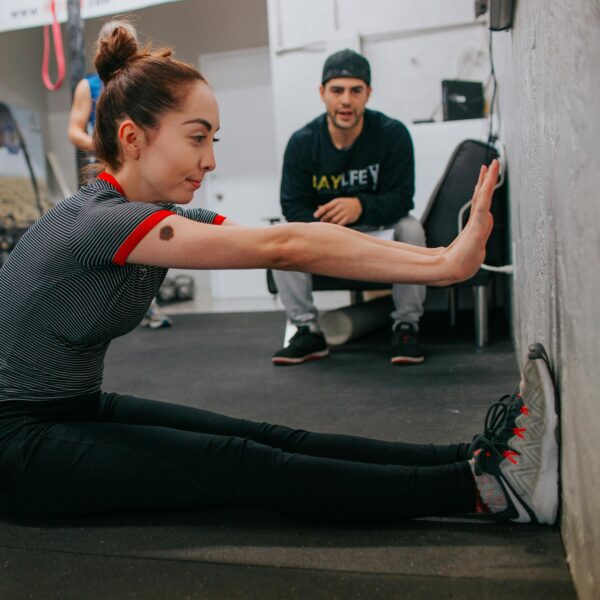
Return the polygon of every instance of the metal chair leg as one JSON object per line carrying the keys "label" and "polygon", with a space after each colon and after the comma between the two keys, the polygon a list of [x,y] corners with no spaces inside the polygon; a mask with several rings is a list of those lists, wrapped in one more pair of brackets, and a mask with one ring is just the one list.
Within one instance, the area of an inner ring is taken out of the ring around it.
{"label": "metal chair leg", "polygon": [[488,287],[485,285],[473,285],[474,295],[474,306],[475,328],[475,343],[478,348],[482,348],[486,346],[488,342]]}
{"label": "metal chair leg", "polygon": [[456,324],[457,302],[456,291],[455,287],[452,286],[448,288],[448,302],[449,318],[450,326],[455,328]]}

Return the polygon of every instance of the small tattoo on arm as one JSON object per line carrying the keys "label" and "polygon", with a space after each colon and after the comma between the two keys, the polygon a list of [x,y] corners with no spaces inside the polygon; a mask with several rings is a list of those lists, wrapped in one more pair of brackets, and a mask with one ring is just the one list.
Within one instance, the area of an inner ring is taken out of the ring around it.
{"label": "small tattoo on arm", "polygon": [[162,227],[159,233],[161,241],[162,240],[167,240],[167,241],[173,238],[174,234],[173,228],[171,226],[167,225],[163,227]]}

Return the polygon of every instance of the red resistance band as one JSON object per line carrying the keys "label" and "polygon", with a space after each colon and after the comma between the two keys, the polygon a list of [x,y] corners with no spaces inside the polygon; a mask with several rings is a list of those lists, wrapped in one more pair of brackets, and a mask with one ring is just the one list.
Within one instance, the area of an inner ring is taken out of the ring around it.
{"label": "red resistance band", "polygon": [[52,91],[60,89],[65,76],[65,63],[61,29],[56,16],[55,0],[51,0],[50,5],[50,9],[52,13],[52,28],[55,51],[55,55],[57,67],[57,78],[56,83],[52,83],[49,74],[49,62],[50,46],[49,25],[44,25],[44,42],[42,68],[42,79],[47,89]]}

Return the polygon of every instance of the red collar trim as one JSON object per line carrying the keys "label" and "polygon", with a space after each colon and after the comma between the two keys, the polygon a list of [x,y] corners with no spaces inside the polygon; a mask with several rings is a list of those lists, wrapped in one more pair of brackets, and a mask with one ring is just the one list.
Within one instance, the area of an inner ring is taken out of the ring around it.
{"label": "red collar trim", "polygon": [[111,184],[123,197],[127,197],[122,187],[114,177],[103,170],[96,178],[101,179]]}

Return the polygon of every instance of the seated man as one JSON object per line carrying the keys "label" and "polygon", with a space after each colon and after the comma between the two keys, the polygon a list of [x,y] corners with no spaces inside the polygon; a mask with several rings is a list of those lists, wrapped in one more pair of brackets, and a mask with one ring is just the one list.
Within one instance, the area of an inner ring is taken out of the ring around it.
{"label": "seated man", "polygon": [[[370,65],[364,56],[347,49],[331,55],[324,64],[320,94],[327,111],[293,134],[285,150],[281,187],[282,211],[288,222],[297,221],[307,222],[320,221],[351,227],[364,232],[393,228],[395,240],[425,247],[424,231],[417,219],[407,215],[413,207],[414,181],[414,161],[411,137],[406,127],[399,121],[365,108],[371,93]],[[312,280],[310,274],[274,270],[274,276],[288,318],[298,329],[288,345],[273,356],[272,360],[275,365],[297,364],[327,356],[329,352],[326,341],[318,326],[318,313],[312,299]],[[425,286],[397,284],[393,286],[394,310],[391,314],[393,331],[391,360],[392,364],[414,364],[423,362],[425,358],[418,344],[418,324],[423,311]]]}

